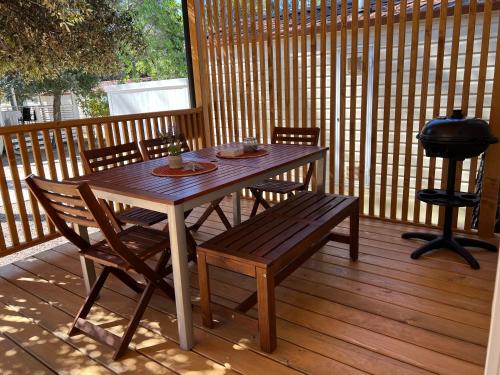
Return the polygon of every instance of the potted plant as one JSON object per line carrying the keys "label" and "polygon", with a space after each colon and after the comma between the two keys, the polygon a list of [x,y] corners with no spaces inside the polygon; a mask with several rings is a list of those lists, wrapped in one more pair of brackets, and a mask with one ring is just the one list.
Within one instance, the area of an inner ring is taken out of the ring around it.
{"label": "potted plant", "polygon": [[183,145],[185,141],[184,135],[181,133],[175,133],[170,131],[167,133],[160,133],[160,136],[167,147],[168,159],[168,164],[170,168],[177,169],[182,168],[182,153]]}

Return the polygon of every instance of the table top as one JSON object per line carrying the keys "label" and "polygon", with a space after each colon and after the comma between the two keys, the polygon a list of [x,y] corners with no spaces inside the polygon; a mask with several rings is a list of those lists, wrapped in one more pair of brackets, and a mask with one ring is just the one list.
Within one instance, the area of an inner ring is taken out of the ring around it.
{"label": "table top", "polygon": [[133,198],[146,199],[152,202],[170,205],[180,204],[225,187],[240,183],[275,169],[304,160],[304,164],[312,158],[319,159],[328,148],[313,146],[277,144],[271,144],[260,146],[268,151],[267,155],[259,158],[245,159],[220,159],[216,157],[216,153],[228,145],[223,145],[182,154],[184,160],[212,161],[218,163],[218,168],[212,172],[196,176],[182,177],[158,177],[151,174],[153,168],[166,164],[166,158],[162,158],[131,164],[97,172],[72,179],[72,181],[87,181],[94,190],[129,196]]}

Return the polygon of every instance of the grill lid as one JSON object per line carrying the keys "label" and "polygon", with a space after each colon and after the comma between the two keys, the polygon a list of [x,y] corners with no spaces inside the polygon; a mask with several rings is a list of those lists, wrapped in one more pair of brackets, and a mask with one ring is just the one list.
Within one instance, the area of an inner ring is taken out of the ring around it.
{"label": "grill lid", "polygon": [[466,118],[463,114],[461,110],[454,110],[452,116],[448,117],[439,117],[428,122],[417,137],[422,143],[427,156],[450,158],[461,160],[479,155],[486,150],[489,145],[499,141],[493,136],[487,122],[478,118]]}

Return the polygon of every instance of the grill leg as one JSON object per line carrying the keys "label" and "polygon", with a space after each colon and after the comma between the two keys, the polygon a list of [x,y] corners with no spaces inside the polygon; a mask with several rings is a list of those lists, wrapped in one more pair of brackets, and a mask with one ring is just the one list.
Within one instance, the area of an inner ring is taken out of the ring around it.
{"label": "grill leg", "polygon": [[438,236],[437,234],[426,233],[416,232],[407,232],[402,234],[402,238],[405,239],[420,239],[424,240],[431,241],[439,237]]}
{"label": "grill leg", "polygon": [[490,243],[476,239],[459,237],[455,237],[455,241],[459,243],[460,245],[464,246],[477,247],[488,250],[488,251],[497,252],[498,248],[494,245]]}

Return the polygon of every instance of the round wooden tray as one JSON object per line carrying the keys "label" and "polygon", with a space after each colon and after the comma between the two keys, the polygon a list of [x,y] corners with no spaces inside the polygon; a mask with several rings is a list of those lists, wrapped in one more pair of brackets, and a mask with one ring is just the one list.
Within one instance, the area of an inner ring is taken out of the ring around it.
{"label": "round wooden tray", "polygon": [[268,154],[267,150],[263,149],[259,149],[259,150],[251,152],[246,152],[240,155],[236,156],[221,156],[219,151],[216,155],[218,158],[229,159],[238,159],[255,158],[264,156]]}
{"label": "round wooden tray", "polygon": [[171,168],[167,165],[160,166],[153,169],[152,174],[159,177],[182,177],[199,175],[203,174],[208,173],[217,169],[218,168],[217,164],[209,162],[197,162],[197,164],[203,168],[195,171],[189,170],[185,170],[184,167],[189,165],[193,162],[183,162],[183,168],[179,168],[177,169]]}

